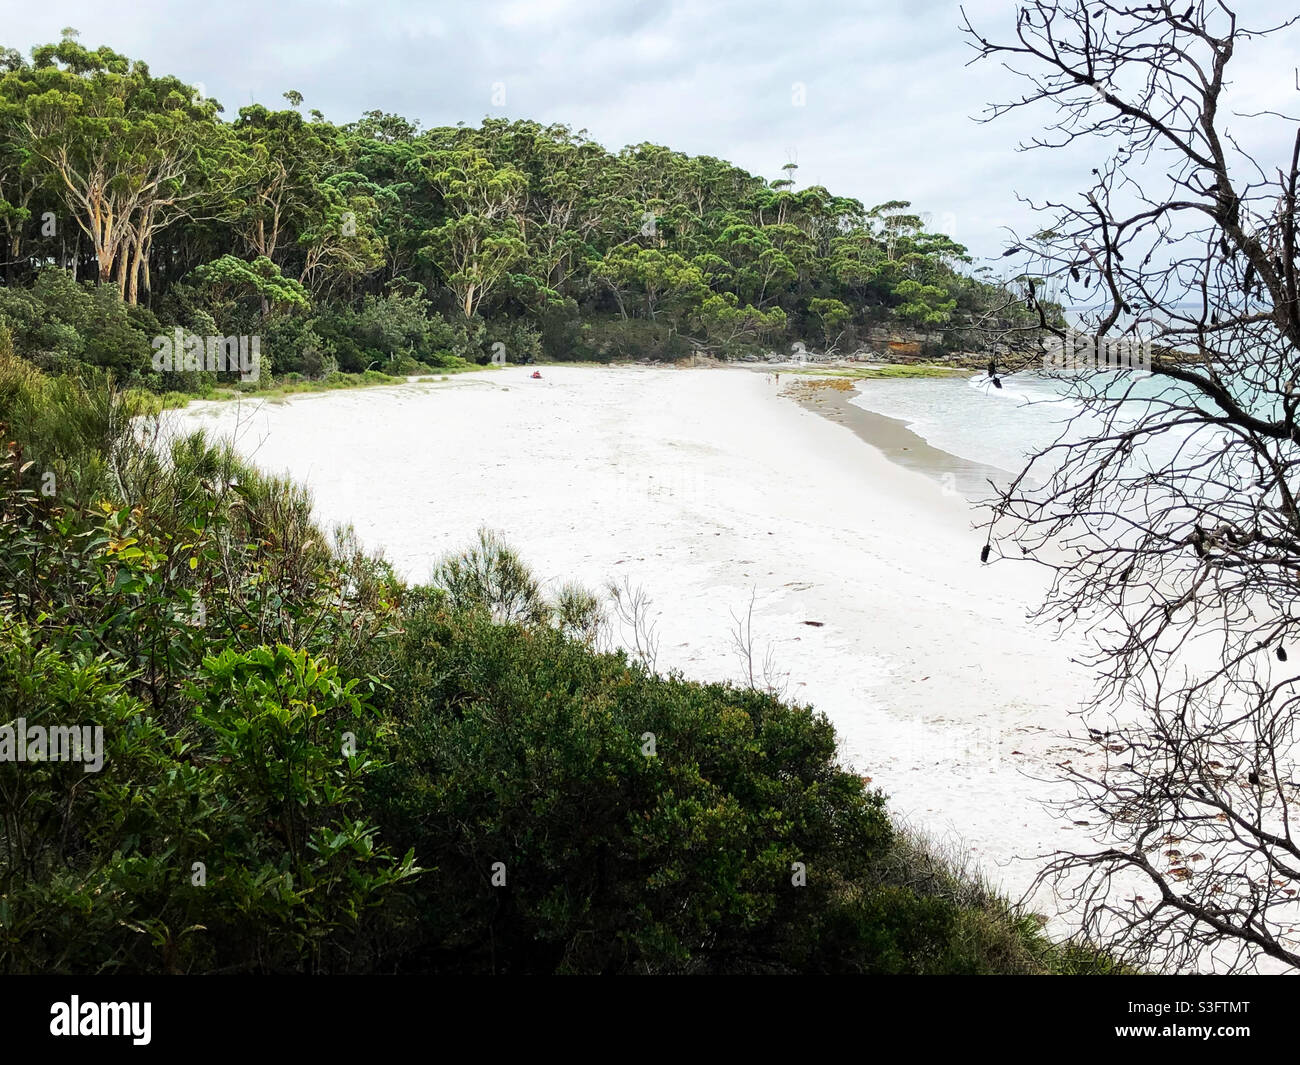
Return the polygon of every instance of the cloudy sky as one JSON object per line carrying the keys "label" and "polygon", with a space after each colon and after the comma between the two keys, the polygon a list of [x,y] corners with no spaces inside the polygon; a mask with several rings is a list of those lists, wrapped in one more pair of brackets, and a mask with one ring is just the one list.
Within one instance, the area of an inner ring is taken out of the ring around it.
{"label": "cloudy sky", "polygon": [[[565,123],[612,148],[648,140],[694,154],[713,154],[771,179],[789,162],[798,162],[798,185],[820,184],[870,205],[903,198],[982,257],[997,257],[1007,225],[1028,231],[1032,220],[1015,195],[1062,199],[1085,187],[1093,160],[1085,153],[1017,153],[1015,144],[1031,130],[1028,113],[985,126],[972,120],[987,102],[1016,97],[1020,83],[993,64],[966,65],[974,54],[959,30],[959,4],[950,0],[804,0],[781,4],[752,0],[133,0],[125,6],[95,0],[1,1],[0,43],[26,53],[34,44],[57,40],[63,26],[75,26],[87,46],[105,45],[201,86],[224,105],[228,119],[251,100],[282,107],[281,92],[294,88],[333,121],[345,122],[372,108],[397,113],[427,125],[476,124],[485,114]],[[1293,32],[1286,47],[1273,46],[1236,64],[1242,97],[1261,106],[1296,108],[1292,68],[1299,64]],[[1006,0],[967,0],[966,9],[980,30],[1002,40],[1012,26],[1014,6]],[[1254,25],[1294,14],[1293,0],[1241,0]]]}

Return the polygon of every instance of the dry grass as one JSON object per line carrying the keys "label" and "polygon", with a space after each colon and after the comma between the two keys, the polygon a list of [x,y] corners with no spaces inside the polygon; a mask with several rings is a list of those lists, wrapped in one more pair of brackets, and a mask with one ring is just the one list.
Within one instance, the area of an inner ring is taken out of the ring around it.
{"label": "dry grass", "polygon": [[811,398],[819,398],[817,394],[828,390],[837,392],[850,393],[856,392],[856,388],[853,380],[842,378],[817,378],[817,379],[794,381],[783,389],[781,393],[796,399]]}
{"label": "dry grass", "polygon": [[840,378],[825,378],[799,383],[801,387],[813,389],[831,389],[846,392],[854,391],[855,387],[852,379]]}

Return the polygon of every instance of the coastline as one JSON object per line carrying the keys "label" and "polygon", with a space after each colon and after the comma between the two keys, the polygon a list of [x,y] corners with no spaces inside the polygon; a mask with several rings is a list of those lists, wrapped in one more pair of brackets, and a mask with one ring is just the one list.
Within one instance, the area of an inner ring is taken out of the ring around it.
{"label": "coastline", "polygon": [[[794,376],[810,375],[810,371],[798,368],[798,364],[764,364],[764,369],[748,364],[712,360],[703,362],[692,359],[660,363],[629,361],[606,362],[591,360],[499,365],[495,364],[467,364],[435,368],[426,373],[410,375],[394,375],[371,370],[358,374],[339,374],[319,379],[275,379],[267,388],[246,390],[223,386],[207,392],[155,392],[137,387],[126,389],[127,394],[141,406],[144,415],[186,409],[192,405],[259,400],[279,403],[295,397],[368,389],[397,388],[414,384],[439,384],[457,376],[494,373],[506,369],[536,369],[625,370],[629,369],[726,370],[746,369],[752,372],[786,372]],[[825,376],[875,379],[879,377],[916,376],[930,377],[963,375],[968,372],[932,364],[873,364],[867,367],[847,365],[827,367]]]}
{"label": "coastline", "polygon": [[[838,421],[783,396],[759,373],[683,374],[672,368],[618,367],[596,375],[580,368],[543,367],[543,380],[529,380],[530,367],[511,367],[485,375],[459,375],[448,382],[314,394],[240,410],[228,404],[205,404],[176,414],[183,426],[228,435],[265,470],[288,473],[312,490],[322,524],[353,522],[364,544],[381,549],[404,577],[422,582],[440,556],[465,548],[481,524],[502,532],[549,591],[572,579],[595,589],[626,579],[651,597],[662,644],[656,668],[707,681],[735,680],[740,673],[730,632],[752,597],[756,656],[770,648],[788,699],[825,713],[837,728],[842,760],[885,791],[900,818],[943,838],[1013,897],[1029,889],[1037,863],[1022,860],[1069,845],[1072,831],[1044,809],[1053,762],[1084,755],[1062,740],[1086,680],[1066,645],[1025,620],[1042,575],[1017,566],[981,566],[971,506],[928,476],[899,464],[848,427],[849,417],[873,433],[885,423],[854,407]],[[919,452],[924,461],[945,462],[944,452]],[[1055,914],[1050,896],[1035,896],[1042,910]]]}
{"label": "coastline", "polygon": [[1005,483],[1013,476],[1010,471],[970,460],[935,447],[913,431],[906,422],[868,410],[850,401],[852,397],[861,394],[860,387],[842,388],[810,387],[804,381],[829,379],[814,378],[800,380],[782,390],[782,394],[806,409],[848,429],[864,442],[901,467],[924,474],[949,485],[960,495],[970,500],[987,498],[992,489],[990,483]]}

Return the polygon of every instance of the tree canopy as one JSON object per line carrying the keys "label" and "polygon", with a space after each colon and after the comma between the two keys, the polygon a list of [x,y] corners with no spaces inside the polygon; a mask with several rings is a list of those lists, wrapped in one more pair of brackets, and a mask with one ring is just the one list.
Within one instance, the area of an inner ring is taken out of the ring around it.
{"label": "tree canopy", "polygon": [[[346,124],[331,123],[290,89],[281,109],[250,103],[231,118],[200,90],[105,47],[90,50],[69,32],[57,43],[0,54],[0,224],[5,244],[3,287],[28,290],[44,270],[68,271],[76,281],[114,286],[124,305],[148,309],[162,328],[214,326],[223,332],[273,334],[277,373],[328,367],[359,371],[397,356],[362,345],[345,327],[368,299],[419,298],[431,332],[459,329],[465,343],[451,354],[477,361],[499,340],[510,358],[672,357],[700,349],[725,358],[777,349],[802,341],[844,353],[866,347],[873,326],[926,331],[936,352],[977,346],[973,323],[1010,302],[1001,287],[969,276],[967,251],[943,234],[930,233],[907,201],[897,200],[870,208],[819,186],[798,189],[793,164],[770,181],[711,156],[691,156],[648,142],[613,152],[566,126],[488,117],[480,125],[431,128],[376,110]],[[449,349],[411,344],[404,355],[437,366]],[[18,351],[51,363],[68,350],[23,346]],[[119,369],[149,385],[147,366],[122,357]],[[2,311],[0,325],[21,332]]]}

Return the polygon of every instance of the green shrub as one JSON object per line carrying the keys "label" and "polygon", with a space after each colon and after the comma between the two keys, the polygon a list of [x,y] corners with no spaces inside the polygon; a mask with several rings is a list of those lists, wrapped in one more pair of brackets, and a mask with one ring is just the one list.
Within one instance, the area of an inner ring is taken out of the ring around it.
{"label": "green shrub", "polygon": [[445,590],[451,607],[460,610],[484,608],[497,622],[535,624],[547,619],[548,611],[540,593],[539,585],[513,550],[495,533],[481,527],[477,534],[477,544],[463,552],[448,556],[437,565],[433,574],[433,583]]}
{"label": "green shrub", "polygon": [[[375,779],[384,837],[415,847],[418,862],[435,870],[420,881],[419,923],[410,933],[411,968],[469,972],[919,971],[940,954],[950,906],[918,900],[903,888],[875,891],[868,875],[891,847],[891,833],[882,798],[836,764],[833,729],[823,717],[757,693],[648,675],[619,654],[598,655],[551,628],[496,625],[485,611],[453,611],[445,599],[431,594],[408,610],[402,638],[385,644],[370,663],[392,686],[380,698],[398,720],[386,769]],[[796,887],[797,863],[803,863],[807,883]]]}
{"label": "green shrub", "polygon": [[55,267],[40,270],[30,290],[0,287],[0,322],[10,330],[15,350],[45,369],[67,370],[86,365],[113,372],[121,382],[136,380],[151,372],[151,339],[158,320],[146,311],[126,307],[114,285],[102,285],[91,282],[77,283],[69,272]]}
{"label": "green shrub", "polygon": [[[397,886],[417,874],[410,855],[400,861],[378,842],[359,805],[360,784],[376,765],[364,752],[375,731],[370,711],[333,667],[283,647],[207,659],[192,677],[197,710],[183,729],[165,729],[123,691],[117,669],[100,659],[41,648],[30,629],[0,618],[0,720],[99,726],[104,733],[104,767],[90,774],[76,763],[0,762],[0,799],[6,812],[0,861],[0,972],[326,971],[355,966],[367,917]],[[365,738],[348,754],[345,730]]]}
{"label": "green shrub", "polygon": [[561,632],[589,646],[594,646],[606,619],[601,601],[595,593],[576,583],[570,582],[562,585],[552,605],[554,621]]}
{"label": "green shrub", "polygon": [[575,354],[580,357],[604,361],[630,359],[644,359],[656,361],[669,361],[691,355],[695,345],[668,323],[646,319],[610,319],[592,321],[583,328],[581,345]]}

